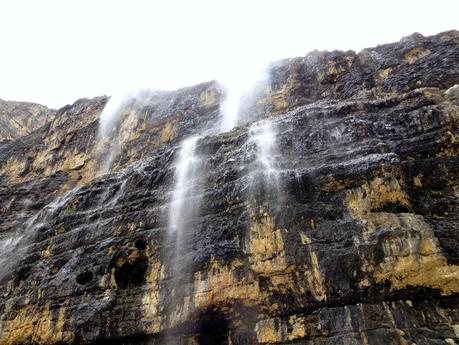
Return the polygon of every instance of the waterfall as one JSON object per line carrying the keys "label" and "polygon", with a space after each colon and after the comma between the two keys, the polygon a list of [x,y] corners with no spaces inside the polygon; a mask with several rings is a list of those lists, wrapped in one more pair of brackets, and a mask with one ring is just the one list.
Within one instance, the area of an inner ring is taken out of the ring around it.
{"label": "waterfall", "polygon": [[98,136],[98,140],[101,141],[111,140],[113,136],[113,133],[116,128],[119,118],[120,113],[123,106],[127,99],[127,95],[112,95],[106,104],[99,118]]}
{"label": "waterfall", "polygon": [[99,125],[97,138],[98,142],[97,148],[100,150],[98,154],[99,156],[100,164],[96,175],[103,175],[107,173],[118,154],[121,148],[120,143],[113,137],[118,123],[121,111],[127,99],[127,96],[116,95],[112,95],[106,104],[99,118]]}
{"label": "waterfall", "polygon": [[[185,248],[188,236],[192,234],[192,227],[195,225],[191,221],[197,214],[201,197],[198,190],[198,183],[201,167],[201,159],[196,153],[196,147],[200,136],[194,136],[182,141],[174,163],[174,180],[168,212],[167,237],[174,243],[174,247],[165,255],[168,257],[171,277],[169,289],[170,293],[170,304],[166,306],[170,325],[176,322],[174,315],[176,315],[175,307],[181,308],[180,303],[186,293],[186,285],[183,281],[190,271],[189,266],[190,262],[186,260],[187,249]],[[174,344],[178,341],[173,334],[165,333],[165,344]]]}
{"label": "waterfall", "polygon": [[[135,119],[137,115],[135,111],[136,106],[142,102],[140,91],[136,93],[131,92],[123,95],[115,95],[110,98],[99,118],[99,124],[97,140],[97,147],[100,164],[96,176],[104,175],[109,172],[112,164],[118,156],[124,144],[128,139],[136,123]],[[124,111],[129,107],[132,109],[127,113]],[[128,119],[131,115],[134,119]],[[122,119],[119,118],[123,115]],[[120,120],[122,121],[120,125]]]}
{"label": "waterfall", "polygon": [[269,189],[279,190],[279,175],[280,171],[277,167],[277,151],[276,132],[272,125],[271,121],[265,120],[253,124],[249,130],[249,136],[248,143],[255,146],[256,154],[256,164],[258,165],[255,171],[256,175],[258,175],[260,170]]}
{"label": "waterfall", "polygon": [[[176,233],[178,241],[183,235],[184,225],[189,218],[196,212],[199,205],[198,198],[194,193],[194,189],[196,182],[196,175],[200,167],[200,161],[195,152],[196,145],[200,136],[194,136],[182,141],[175,165],[175,183],[173,188],[168,217],[168,230],[170,234]],[[223,84],[226,90],[226,97],[220,107],[222,118],[218,126],[209,131],[209,133],[217,134],[231,130],[238,124],[238,116],[241,105],[242,99],[253,92],[253,88],[256,82],[267,81],[267,75],[265,69],[256,68],[254,65],[246,69],[241,74],[233,75],[228,78],[224,78]],[[256,141],[260,142],[261,151],[262,155],[260,159],[267,165],[269,162],[269,156],[275,135],[271,132],[262,133],[260,137],[254,137]],[[270,138],[272,142],[269,144]]]}
{"label": "waterfall", "polygon": [[229,70],[227,75],[221,78],[220,82],[225,90],[225,98],[220,106],[220,110],[222,117],[219,128],[218,133],[230,131],[242,121],[239,117],[241,111],[247,102],[251,102],[254,96],[254,93],[260,91],[256,88],[261,88],[262,84],[267,82],[269,77],[266,68],[267,63],[263,63],[254,61],[240,61],[237,71]]}
{"label": "waterfall", "polygon": [[200,169],[200,158],[195,154],[196,145],[200,137],[196,136],[187,139],[182,142],[175,164],[175,180],[169,209],[168,222],[168,230],[170,235],[176,235],[176,251],[181,249],[186,224],[195,213],[199,206],[199,196],[195,192],[197,175]]}
{"label": "waterfall", "polygon": [[225,132],[229,131],[234,128],[237,124],[241,98],[243,94],[242,90],[236,87],[232,87],[231,85],[226,85],[226,96],[224,100],[221,105],[221,111],[223,115],[220,127],[220,132]]}
{"label": "waterfall", "polygon": [[[189,292],[187,286],[190,278],[192,263],[188,257],[189,251],[188,247],[192,243],[193,227],[197,226],[193,221],[198,216],[202,194],[200,193],[201,181],[205,177],[202,158],[195,152],[200,136],[194,136],[182,141],[174,163],[174,181],[168,211],[168,220],[167,227],[169,240],[175,241],[173,252],[168,253],[171,278],[169,283],[170,299],[167,314],[169,318],[169,327],[180,320],[176,319],[177,315],[186,315],[190,310],[182,309],[182,313],[176,311],[186,307],[181,302]],[[217,135],[231,130],[240,123],[239,113],[245,99],[252,95],[254,83],[261,80],[262,73],[257,73],[255,78],[252,73],[252,78],[238,79],[233,78],[231,82],[224,83],[226,91],[226,97],[220,106],[222,117],[218,124],[204,133],[208,135]],[[259,127],[253,126],[250,134],[252,142],[256,146],[258,154],[257,162],[262,165],[262,169],[267,169],[267,180],[277,182],[277,173],[272,155],[275,151],[275,133],[268,122]],[[166,343],[175,343],[174,334],[166,334]]]}

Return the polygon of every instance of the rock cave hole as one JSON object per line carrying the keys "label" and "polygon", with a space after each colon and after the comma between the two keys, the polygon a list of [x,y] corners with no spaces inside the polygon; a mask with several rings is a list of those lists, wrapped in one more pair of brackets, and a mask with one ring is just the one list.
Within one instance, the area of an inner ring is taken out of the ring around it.
{"label": "rock cave hole", "polygon": [[127,262],[123,263],[120,267],[115,270],[115,280],[118,287],[122,289],[126,289],[129,287],[137,287],[143,285],[145,282],[145,277],[148,266],[148,261],[146,257],[141,257],[136,260],[132,262]]}
{"label": "rock cave hole", "polygon": [[90,282],[93,278],[93,273],[90,271],[86,271],[84,272],[79,274],[76,278],[77,283],[81,285],[85,285]]}
{"label": "rock cave hole", "polygon": [[198,331],[197,339],[199,345],[228,345],[228,321],[225,316],[221,311],[214,309],[209,309],[200,314],[197,325],[197,333]]}

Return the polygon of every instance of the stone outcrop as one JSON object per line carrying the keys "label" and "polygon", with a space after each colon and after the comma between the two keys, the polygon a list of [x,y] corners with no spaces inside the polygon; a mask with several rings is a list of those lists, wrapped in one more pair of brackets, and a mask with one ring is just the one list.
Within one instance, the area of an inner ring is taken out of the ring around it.
{"label": "stone outcrop", "polygon": [[46,107],[38,104],[23,102],[4,101],[0,99],[0,141],[16,139],[27,135],[44,125],[48,121],[54,116],[56,110],[49,109]]}
{"label": "stone outcrop", "polygon": [[[242,125],[225,134],[212,131],[220,117],[220,105],[225,95],[216,81],[170,92],[146,91],[123,106],[112,141],[98,139],[98,118],[109,98],[82,99],[57,111],[41,128],[28,129],[20,139],[0,143],[0,154],[0,344],[446,344],[457,344],[459,329],[458,299],[459,285],[459,167],[458,150],[459,92],[459,32],[451,31],[426,38],[416,33],[398,42],[356,52],[313,52],[303,57],[280,61],[269,66],[269,81],[261,83],[241,111]],[[168,207],[174,182],[174,163],[181,140],[202,133],[195,151],[204,167],[196,191],[202,195],[199,212],[187,220],[182,249],[176,254],[175,238],[168,233]],[[269,121],[277,133],[275,158],[278,184],[275,189],[266,180],[250,135],[250,126],[257,121]],[[118,150],[105,175],[100,168],[115,146]],[[173,270],[174,264],[188,269]]]}

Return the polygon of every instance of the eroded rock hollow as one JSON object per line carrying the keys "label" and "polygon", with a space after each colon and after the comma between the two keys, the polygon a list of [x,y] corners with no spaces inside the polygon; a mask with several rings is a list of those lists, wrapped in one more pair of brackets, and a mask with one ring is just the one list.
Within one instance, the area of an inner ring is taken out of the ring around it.
{"label": "eroded rock hollow", "polygon": [[0,344],[418,344],[454,344],[458,342],[459,242],[459,166],[458,151],[459,83],[459,32],[451,31],[426,38],[416,33],[397,42],[355,52],[312,52],[305,56],[273,63],[241,107],[238,127],[222,134],[217,129],[226,92],[214,81],[170,92],[147,91],[121,103],[113,129],[101,136],[99,118],[109,98],[83,99],[56,111],[32,104],[0,102]]}

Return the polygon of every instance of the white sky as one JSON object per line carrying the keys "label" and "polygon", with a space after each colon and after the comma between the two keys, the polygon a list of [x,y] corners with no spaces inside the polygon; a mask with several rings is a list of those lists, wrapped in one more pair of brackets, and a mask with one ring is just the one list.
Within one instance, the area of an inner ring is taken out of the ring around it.
{"label": "white sky", "polygon": [[267,0],[189,1],[167,0],[162,1],[70,0],[0,0],[0,99],[31,101],[54,107],[60,107],[79,98],[124,92],[141,88],[175,88],[213,79],[243,78],[253,66],[286,57],[301,56],[314,49],[357,49],[395,41],[416,31],[426,35],[459,28],[459,0],[446,0],[324,1]]}

